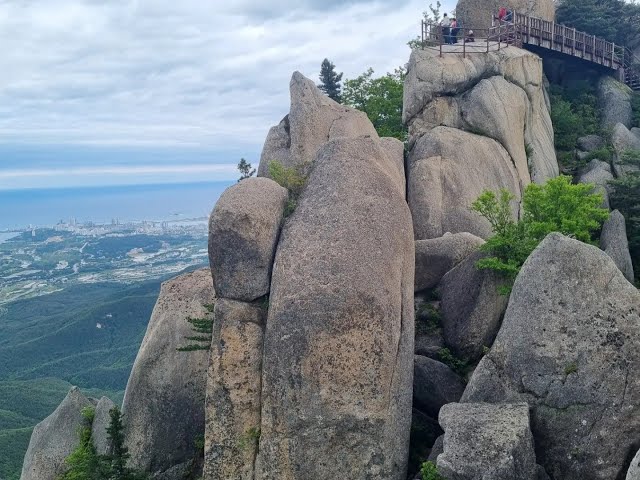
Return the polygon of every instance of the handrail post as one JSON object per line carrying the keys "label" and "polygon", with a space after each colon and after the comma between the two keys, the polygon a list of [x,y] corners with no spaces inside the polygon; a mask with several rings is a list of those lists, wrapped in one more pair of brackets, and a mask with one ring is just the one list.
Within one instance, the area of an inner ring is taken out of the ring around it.
{"label": "handrail post", "polygon": [[573,28],[573,32],[572,49],[572,55],[575,56],[576,46],[576,30],[577,29]]}

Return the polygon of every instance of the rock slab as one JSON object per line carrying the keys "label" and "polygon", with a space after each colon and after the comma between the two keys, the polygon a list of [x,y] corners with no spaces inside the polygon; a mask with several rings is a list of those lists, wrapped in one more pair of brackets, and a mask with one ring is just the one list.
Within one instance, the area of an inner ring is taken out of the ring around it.
{"label": "rock slab", "polygon": [[529,425],[529,409],[527,403],[505,404],[497,405],[487,404],[453,403],[443,407],[440,412],[439,421],[445,432],[442,452],[437,458],[437,467],[443,478],[461,480],[535,480],[537,476],[533,437]]}
{"label": "rock slab", "polygon": [[209,317],[209,310],[204,306],[214,304],[214,291],[209,267],[182,275],[163,283],[144,338],[134,364],[127,386],[123,402],[123,412],[125,419],[125,443],[131,455],[130,463],[132,467],[152,473],[161,472],[192,459],[197,454],[195,441],[204,436],[205,424],[205,395],[209,352],[205,350],[181,351],[176,350],[190,343],[186,338],[195,335],[186,317],[198,318]]}
{"label": "rock slab", "polygon": [[312,478],[332,478],[405,480],[411,419],[414,325],[413,291],[415,253],[410,213],[401,188],[396,184],[397,168],[375,136],[331,140],[320,149],[296,210],[286,223],[282,233],[273,270],[269,309],[264,342],[261,432],[255,480],[306,480]]}
{"label": "rock slab", "polygon": [[461,377],[458,375],[446,365],[442,363],[424,356],[416,355],[414,362],[414,386],[413,391],[415,407],[436,419],[441,407],[446,404],[458,402],[462,396],[465,388],[465,384]]}
{"label": "rock slab", "polygon": [[225,479],[254,480],[254,464],[260,435],[261,383],[263,344],[263,332],[266,310],[262,306],[218,298],[215,308],[215,321],[207,384],[205,451],[205,465],[203,478],[207,480]]}
{"label": "rock slab", "polygon": [[109,454],[110,446],[110,442],[108,438],[107,429],[111,421],[110,412],[116,406],[113,401],[106,397],[102,397],[96,405],[94,418],[92,426],[92,440],[98,454],[103,455]]}
{"label": "rock slab", "polygon": [[601,248],[612,258],[617,266],[627,279],[632,283],[634,282],[634,271],[627,238],[625,217],[617,210],[614,210],[610,215],[609,219],[603,225],[600,241]]}
{"label": "rock slab", "polygon": [[444,275],[470,255],[474,253],[485,241],[469,233],[464,232],[456,234],[447,233],[441,237],[433,239],[415,241],[416,257],[415,290],[420,291],[436,287]]}

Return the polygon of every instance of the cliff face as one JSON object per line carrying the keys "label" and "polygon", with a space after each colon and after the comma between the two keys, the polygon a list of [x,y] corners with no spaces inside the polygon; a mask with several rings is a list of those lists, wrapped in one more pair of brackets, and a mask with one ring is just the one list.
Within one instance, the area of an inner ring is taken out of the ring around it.
{"label": "cliff face", "polygon": [[553,129],[545,97],[541,59],[535,55],[512,46],[499,52],[463,56],[453,54],[441,56],[433,49],[415,50],[410,59],[404,94],[404,121],[409,126],[408,199],[412,212],[416,239],[438,238],[445,233],[469,232],[485,238],[491,233],[487,221],[469,211],[469,206],[483,190],[509,189],[520,200],[523,188],[532,181],[540,183],[558,175],[559,170],[555,155]]}
{"label": "cliff face", "polygon": [[181,463],[188,462],[197,455],[196,440],[204,435],[204,408],[208,351],[177,351],[190,342],[185,338],[195,335],[186,317],[200,318],[208,316],[206,305],[214,303],[214,292],[209,268],[182,275],[163,283],[160,293],[126,388],[123,404],[126,444],[131,455],[130,463],[135,468],[154,473],[161,472]]}

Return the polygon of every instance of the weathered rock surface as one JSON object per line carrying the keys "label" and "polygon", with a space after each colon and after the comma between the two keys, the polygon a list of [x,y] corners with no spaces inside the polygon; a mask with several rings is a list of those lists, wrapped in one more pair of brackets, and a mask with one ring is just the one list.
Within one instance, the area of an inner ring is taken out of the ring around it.
{"label": "weathered rock surface", "polygon": [[381,147],[385,150],[390,161],[395,167],[397,171],[396,180],[398,187],[402,190],[406,190],[405,164],[404,157],[404,143],[395,138],[387,137],[382,137],[380,140]]}
{"label": "weathered rock surface", "polygon": [[190,343],[186,338],[195,335],[186,317],[203,318],[209,314],[205,306],[214,303],[214,291],[209,267],[179,276],[162,284],[161,290],[129,379],[123,402],[123,413],[126,419],[125,426],[126,444],[131,455],[130,463],[133,467],[150,472],[163,471],[191,459],[196,453],[195,440],[204,435],[205,419],[205,393],[209,352],[201,350],[185,352],[176,350]]}
{"label": "weathered rock surface", "polygon": [[[470,206],[484,190],[497,190],[505,188],[513,193],[520,200],[520,184],[517,172],[506,150],[493,139],[446,127],[436,127],[418,139],[410,153],[408,171],[408,200],[412,213],[416,240],[437,238],[448,232],[454,233],[467,232],[485,239],[492,234],[490,224],[481,216],[470,210]],[[514,206],[514,217],[518,217],[518,208]]]}
{"label": "weathered rock surface", "polygon": [[98,402],[95,408],[95,413],[92,428],[92,440],[98,454],[103,455],[108,454],[110,447],[110,443],[108,438],[107,429],[110,423],[110,410],[116,407],[115,403],[107,397],[102,397]]}
{"label": "weathered rock surface", "polygon": [[[459,0],[457,4],[456,11],[457,16],[465,25],[475,29],[487,29],[491,27],[491,14],[496,15],[500,7],[505,5],[505,1],[495,0]],[[553,0],[543,0],[539,1],[523,0],[513,0],[508,2],[510,7],[516,12],[521,13],[551,21],[555,21],[555,5]]]}
{"label": "weathered rock surface", "polygon": [[297,208],[284,227],[275,260],[264,345],[261,432],[256,468],[256,480],[298,480],[314,478],[339,478],[400,480],[405,478],[411,416],[414,326],[413,291],[415,253],[410,213],[401,190],[395,180],[397,170],[376,137],[332,140],[321,148]]}
{"label": "weathered rock surface", "polygon": [[318,90],[315,84],[298,72],[294,72],[290,84],[291,106],[289,115],[277,126],[271,129],[264,146],[258,171],[258,176],[268,176],[268,163],[276,159],[287,167],[300,167],[306,172],[320,147],[329,140],[346,137],[351,138],[367,135],[377,138],[378,136],[372,124],[364,113],[337,103]]}
{"label": "weathered rock surface", "polygon": [[93,403],[81,393],[77,387],[73,387],[55,411],[41,422],[34,428],[24,460],[21,476],[21,480],[55,480],[66,470],[64,460],[76,449],[79,444],[78,430],[83,423],[82,409],[89,407],[94,407]]}
{"label": "weathered rock surface", "polygon": [[485,346],[490,348],[499,329],[508,302],[508,297],[499,293],[499,288],[504,281],[495,273],[489,270],[481,270],[476,267],[476,263],[484,256],[480,251],[467,258],[445,276],[439,286],[441,301],[442,322],[445,342],[457,356],[473,360],[480,358],[484,351]]}
{"label": "weathered rock surface", "polygon": [[254,463],[257,451],[260,428],[262,353],[263,355],[263,332],[266,310],[259,306],[231,300],[217,299],[215,309],[215,322],[208,374],[206,410],[205,461],[204,480],[227,479],[254,480]]}
{"label": "weathered rock surface", "polygon": [[523,186],[531,180],[541,183],[558,175],[559,170],[555,154],[553,128],[545,96],[541,60],[535,54],[516,48],[476,56],[446,55],[442,57],[428,49],[413,51],[405,81],[403,118],[409,127],[409,146],[411,150],[421,136],[436,127],[443,126],[481,133],[497,140],[509,153]]}
{"label": "weathered rock surface", "polygon": [[600,193],[603,197],[603,202],[602,207],[608,209],[610,206],[610,202],[609,189],[610,191],[609,181],[615,180],[609,164],[600,160],[594,159],[589,162],[579,174],[577,179],[579,183],[590,183],[595,185],[595,193]]}
{"label": "weathered rock surface", "polygon": [[210,217],[209,228],[209,257],[214,286],[218,296],[243,301],[252,301],[265,295],[269,292],[272,265],[285,206],[288,196],[288,191],[272,180],[265,178],[248,178],[227,189],[220,197]]}
{"label": "weathered rock surface", "polygon": [[615,151],[615,155],[613,165],[615,174],[619,177],[630,171],[637,170],[637,166],[622,163],[624,153],[629,150],[640,150],[640,138],[627,129],[628,128],[621,123],[617,123],[613,128],[611,140]]}
{"label": "weathered rock surface", "polygon": [[419,291],[435,287],[445,274],[467,257],[478,250],[485,241],[469,233],[463,233],[451,234],[447,233],[442,237],[426,240],[418,240],[415,245],[416,257],[415,290]]}
{"label": "weathered rock surface", "polygon": [[617,123],[621,123],[627,128],[631,128],[632,122],[632,111],[631,102],[633,91],[626,85],[608,76],[603,76],[598,84],[598,97],[600,108],[602,114],[601,123],[603,128],[605,129],[614,127]]}
{"label": "weathered rock surface", "polygon": [[605,147],[605,139],[598,135],[587,135],[582,137],[578,138],[577,145],[579,149],[587,152],[591,152],[599,149]]}
{"label": "weathered rock surface", "polygon": [[444,430],[444,450],[437,458],[437,466],[440,474],[449,479],[464,480],[535,480],[537,475],[533,438],[529,424],[529,409],[526,403],[494,405],[490,404],[462,404],[454,403],[445,406],[440,410],[439,421]]}
{"label": "weathered rock surface", "polygon": [[436,419],[441,408],[444,404],[458,402],[462,396],[465,388],[465,384],[461,377],[445,364],[423,356],[416,355],[414,361],[414,380],[413,384],[414,406]]}
{"label": "weathered rock surface", "polygon": [[628,470],[626,475],[625,480],[640,480],[640,449],[635,455]]}
{"label": "weathered rock surface", "polygon": [[495,403],[525,401],[531,406],[532,425],[538,459],[552,478],[571,480],[614,479],[623,474],[640,438],[640,382],[638,375],[640,360],[640,292],[627,281],[608,255],[596,248],[557,234],[551,234],[541,243],[524,265],[515,283],[501,329],[491,350],[478,365],[463,396],[462,402],[488,402]]}
{"label": "weathered rock surface", "polygon": [[631,258],[626,230],[625,218],[618,210],[614,210],[610,215],[609,219],[604,223],[600,240],[600,246],[614,261],[627,280],[633,283],[634,279],[634,272]]}

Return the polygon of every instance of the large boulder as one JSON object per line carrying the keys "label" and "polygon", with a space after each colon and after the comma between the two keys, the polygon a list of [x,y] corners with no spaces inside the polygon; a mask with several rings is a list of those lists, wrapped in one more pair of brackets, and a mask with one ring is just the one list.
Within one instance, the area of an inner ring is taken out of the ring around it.
{"label": "large boulder", "polygon": [[617,266],[628,280],[633,283],[634,279],[634,271],[627,238],[625,218],[618,210],[614,210],[610,215],[609,219],[604,223],[600,240],[600,246],[614,261]]}
{"label": "large boulder", "polygon": [[605,147],[606,143],[602,136],[591,134],[593,135],[588,135],[578,138],[577,143],[578,148],[583,151],[587,152],[591,152]]}
{"label": "large boulder", "polygon": [[[454,233],[467,232],[482,238],[488,238],[492,233],[491,227],[488,221],[470,209],[471,205],[484,190],[497,190],[504,188],[512,192],[519,202],[521,193],[519,176],[506,150],[495,140],[456,129],[445,127],[437,127],[419,138],[410,153],[408,168],[408,200],[413,216],[413,221],[416,240],[437,238],[448,232]],[[514,204],[514,218],[518,217],[518,204]]]}
{"label": "large boulder", "polygon": [[332,478],[405,480],[411,419],[414,327],[413,289],[415,254],[410,212],[396,180],[397,169],[375,136],[346,139],[331,140],[319,150],[306,187],[295,211],[285,224],[274,264],[264,344],[261,424],[259,450],[256,462],[256,480],[298,480],[314,478]]}
{"label": "large boulder", "polygon": [[178,351],[190,343],[186,337],[195,336],[187,317],[208,319],[210,306],[214,301],[214,291],[209,267],[179,276],[162,284],[161,290],[132,370],[126,389],[123,404],[126,445],[129,449],[131,466],[149,472],[161,472],[191,459],[197,454],[195,441],[204,435],[205,419],[205,395],[209,350]]}
{"label": "large boulder", "polygon": [[425,240],[419,240],[415,242],[416,260],[415,285],[416,291],[433,288],[438,284],[444,275],[479,248],[485,241],[469,233],[464,233],[451,234],[447,233],[443,237]]}
{"label": "large boulder", "polygon": [[482,29],[489,29],[492,25],[492,16],[497,15],[499,8],[503,6],[507,6],[517,12],[551,21],[555,21],[555,4],[553,0],[539,0],[535,1],[527,0],[512,0],[508,1],[500,0],[458,0],[456,10],[456,14],[467,28]]}
{"label": "large boulder", "polygon": [[98,454],[103,455],[109,454],[110,444],[107,429],[111,421],[110,412],[116,406],[113,401],[106,397],[102,397],[98,402],[95,408],[95,413],[92,425],[92,440]]}
{"label": "large boulder", "polygon": [[218,299],[215,306],[215,322],[208,374],[206,410],[205,463],[203,479],[208,480],[227,479],[254,480],[254,462],[257,450],[260,429],[261,387],[263,332],[266,310],[261,306],[230,300]]}
{"label": "large boulder", "polygon": [[524,265],[516,280],[501,329],[490,352],[479,363],[463,395],[462,402],[487,402],[496,403],[526,401],[531,406],[532,426],[539,461],[552,478],[594,480],[621,478],[640,438],[640,339],[640,292],[628,282],[608,255],[597,248],[557,234],[551,234],[535,250]]}
{"label": "large boulder", "polygon": [[632,124],[632,111],[631,100],[634,92],[626,85],[609,76],[603,76],[598,84],[598,98],[601,112],[602,112],[601,124],[604,129],[608,129],[614,127],[617,123],[621,123],[627,128],[631,128]]}
{"label": "large boulder", "polygon": [[464,404],[454,403],[445,406],[440,410],[439,421],[445,432],[444,437],[443,452],[437,456],[437,466],[440,473],[444,478],[460,480],[537,480],[537,469],[533,438],[529,424],[529,409],[526,403],[494,405],[490,404]]}
{"label": "large boulder", "polygon": [[617,123],[613,128],[611,139],[615,152],[614,162],[613,165],[615,174],[619,177],[631,171],[635,171],[639,168],[636,166],[623,163],[623,157],[626,151],[631,150],[640,150],[640,138],[629,130],[626,126],[621,123]]}
{"label": "large boulder", "polygon": [[485,347],[490,348],[498,331],[508,302],[508,297],[500,293],[500,288],[505,281],[494,271],[477,269],[476,263],[485,255],[480,251],[467,258],[456,267],[444,276],[438,288],[440,293],[442,321],[445,342],[455,355],[470,360],[477,360],[484,353]]}
{"label": "large boulder", "polygon": [[84,424],[83,409],[95,406],[92,402],[79,391],[78,387],[73,387],[62,402],[53,413],[42,421],[34,428],[24,460],[20,480],[55,480],[66,471],[64,460],[79,446],[78,430]]}
{"label": "large boulder", "polygon": [[353,138],[364,135],[369,135],[377,138],[377,133],[365,113],[337,103],[322,93],[313,82],[298,72],[294,72],[290,84],[291,107],[290,112],[279,124],[270,130],[264,146],[258,171],[258,176],[268,176],[268,164],[272,161],[278,161],[287,167],[298,167],[307,172],[319,148],[329,140],[347,137]]}
{"label": "large boulder", "polygon": [[608,209],[610,205],[610,199],[609,192],[610,188],[609,184],[614,178],[611,167],[608,163],[595,159],[589,162],[578,174],[577,181],[585,184],[589,183],[594,185],[595,189],[594,188],[595,193],[600,193],[603,197],[602,207]]}
{"label": "large boulder", "polygon": [[421,136],[438,126],[445,126],[483,134],[496,140],[505,148],[517,170],[522,186],[526,185],[531,180],[541,183],[558,175],[559,171],[555,153],[553,128],[545,96],[541,59],[532,53],[516,48],[477,56],[445,55],[441,57],[431,49],[415,50],[411,57],[405,82],[403,119],[409,128],[409,145],[410,151]]}
{"label": "large boulder", "polygon": [[221,195],[210,217],[209,228],[209,257],[214,286],[218,296],[243,301],[252,301],[267,294],[269,290],[272,265],[288,192],[271,179],[263,178],[248,178],[229,188]]}
{"label": "large boulder", "polygon": [[465,388],[465,384],[461,377],[445,364],[423,356],[416,355],[414,361],[414,380],[413,384],[414,406],[436,419],[441,408],[444,404],[458,402],[462,396]]}

